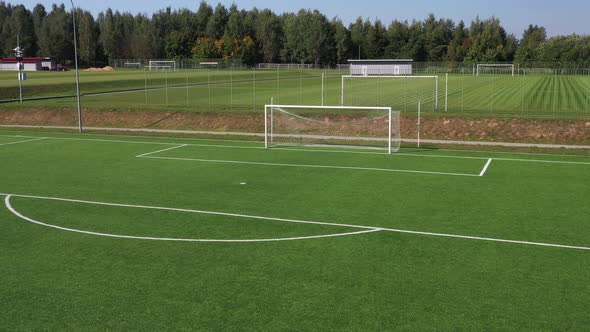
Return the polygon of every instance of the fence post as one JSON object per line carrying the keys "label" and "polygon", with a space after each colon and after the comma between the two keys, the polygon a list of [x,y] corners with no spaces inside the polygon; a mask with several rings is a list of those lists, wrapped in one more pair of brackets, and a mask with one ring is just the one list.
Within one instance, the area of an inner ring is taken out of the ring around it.
{"label": "fence post", "polygon": [[168,96],[168,80],[167,71],[164,71],[165,75],[165,92],[166,100],[166,104],[167,106],[169,101]]}
{"label": "fence post", "polygon": [[445,112],[449,111],[448,110],[448,80],[449,76],[448,73],[449,72],[445,73],[445,80],[446,78],[445,85]]}
{"label": "fence post", "polygon": [[189,105],[189,83],[188,72],[184,73],[186,74],[186,104]]}
{"label": "fence post", "polygon": [[146,106],[148,103],[148,99],[147,82],[147,72],[144,68],[144,86],[145,100]]}
{"label": "fence post", "polygon": [[322,73],[321,76],[321,105],[324,106],[324,87],[325,73]]}

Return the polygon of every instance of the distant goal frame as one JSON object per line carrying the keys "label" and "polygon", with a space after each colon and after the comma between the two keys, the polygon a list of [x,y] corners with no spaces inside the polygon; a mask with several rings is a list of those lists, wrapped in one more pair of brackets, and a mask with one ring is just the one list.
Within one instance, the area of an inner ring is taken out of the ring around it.
{"label": "distant goal frame", "polygon": [[511,76],[513,77],[515,76],[515,72],[516,66],[513,64],[477,64],[476,67],[476,76],[479,77],[480,75],[480,68],[484,67],[499,68],[511,68]]}
{"label": "distant goal frame", "polygon": [[345,92],[344,94],[345,86],[345,79],[355,79],[353,78],[362,79],[378,79],[382,78],[401,79],[435,79],[434,100],[434,107],[435,111],[438,111],[439,87],[439,76],[435,75],[425,75],[427,76],[419,75],[341,75],[341,96],[340,103],[343,107],[344,105]]}
{"label": "distant goal frame", "polygon": [[[329,106],[307,105],[292,105],[270,104],[266,104],[264,107],[264,145],[265,149],[270,149],[271,147],[269,143],[269,136],[273,134],[271,133],[272,127],[272,118],[269,125],[269,109],[276,108],[306,109],[345,110],[377,110],[386,111],[388,118],[387,148],[387,154],[391,154],[394,152],[392,144],[393,134],[393,116],[394,112],[391,107],[375,106]],[[401,143],[401,133],[399,136],[399,143]],[[398,134],[400,129],[398,124]],[[399,150],[399,145],[396,151]]]}
{"label": "distant goal frame", "polygon": [[[170,71],[176,71],[177,69],[177,61],[171,60],[150,60],[147,67],[149,71],[156,71],[159,69],[166,69]],[[168,65],[171,64],[173,65]]]}

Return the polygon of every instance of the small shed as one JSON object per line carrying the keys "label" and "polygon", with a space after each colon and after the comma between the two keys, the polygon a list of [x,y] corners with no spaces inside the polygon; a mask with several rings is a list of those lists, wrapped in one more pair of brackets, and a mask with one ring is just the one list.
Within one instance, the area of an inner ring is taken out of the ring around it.
{"label": "small shed", "polygon": [[348,60],[350,67],[350,75],[365,76],[397,75],[413,75],[413,60],[409,59],[376,59],[372,60],[364,59],[365,60],[360,59],[358,60]]}
{"label": "small shed", "polygon": [[[46,58],[25,58],[20,61],[22,65],[22,71],[36,71],[43,70],[44,66],[48,67],[47,70],[51,70],[51,61]],[[18,63],[19,61],[15,58],[4,58],[0,60],[0,71],[18,71]]]}

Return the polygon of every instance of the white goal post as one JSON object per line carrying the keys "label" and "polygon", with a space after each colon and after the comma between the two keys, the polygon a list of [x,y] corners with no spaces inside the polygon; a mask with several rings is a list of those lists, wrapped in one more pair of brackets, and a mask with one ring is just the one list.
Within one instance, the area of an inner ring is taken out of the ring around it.
{"label": "white goal post", "polygon": [[408,75],[385,75],[379,76],[371,75],[367,76],[359,75],[341,75],[341,97],[340,104],[344,107],[345,95],[345,80],[348,79],[430,79],[435,81],[434,94],[434,107],[435,111],[438,111],[439,87],[439,76],[430,76]]}
{"label": "white goal post", "polygon": [[176,71],[176,61],[164,60],[151,60],[149,61],[148,70],[151,71],[165,70],[170,71]]}
{"label": "white goal post", "polygon": [[365,147],[384,149],[389,153],[396,152],[400,149],[401,138],[400,129],[400,113],[388,107],[340,106],[281,105],[265,105],[264,114],[265,148],[270,148],[279,145],[309,145],[332,146]]}
{"label": "white goal post", "polygon": [[477,64],[476,76],[480,76],[480,73],[483,71],[480,69],[491,68],[509,68],[511,72],[511,76],[515,76],[515,65],[513,64]]}

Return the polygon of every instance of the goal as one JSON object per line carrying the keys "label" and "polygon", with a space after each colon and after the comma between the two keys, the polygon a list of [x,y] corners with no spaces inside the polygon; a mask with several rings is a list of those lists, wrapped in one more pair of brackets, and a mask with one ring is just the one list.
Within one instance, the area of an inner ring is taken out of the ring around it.
{"label": "goal", "polygon": [[152,60],[149,61],[148,70],[151,71],[176,71],[176,61]]}
{"label": "goal", "polygon": [[278,105],[265,105],[264,115],[265,119],[264,125],[265,131],[265,147],[270,148],[280,145],[308,145],[358,147],[366,147],[383,149],[390,153],[399,151],[401,138],[400,131],[400,114],[389,107],[335,106]]}
{"label": "goal", "polygon": [[497,75],[501,74],[515,76],[515,64],[477,64],[476,76],[487,74]]}
{"label": "goal", "polygon": [[376,104],[380,106],[386,106],[401,110],[408,111],[408,105],[413,106],[420,102],[424,105],[426,110],[430,104],[433,111],[438,111],[439,95],[439,76],[399,75],[370,76],[354,75],[341,75],[341,98],[340,103],[342,106],[349,105],[365,105]]}

